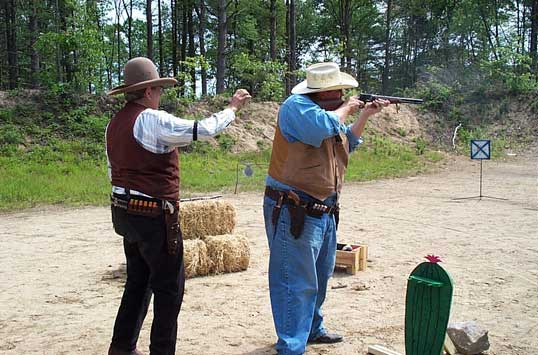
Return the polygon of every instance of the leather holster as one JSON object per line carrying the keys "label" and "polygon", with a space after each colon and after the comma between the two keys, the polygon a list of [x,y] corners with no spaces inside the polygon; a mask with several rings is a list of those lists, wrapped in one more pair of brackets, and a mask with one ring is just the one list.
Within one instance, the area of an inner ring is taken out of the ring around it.
{"label": "leather holster", "polygon": [[164,212],[166,228],[166,232],[167,246],[168,254],[172,255],[176,254],[178,250],[178,246],[181,239],[181,231],[179,221],[179,203],[173,204],[169,202],[165,202]]}

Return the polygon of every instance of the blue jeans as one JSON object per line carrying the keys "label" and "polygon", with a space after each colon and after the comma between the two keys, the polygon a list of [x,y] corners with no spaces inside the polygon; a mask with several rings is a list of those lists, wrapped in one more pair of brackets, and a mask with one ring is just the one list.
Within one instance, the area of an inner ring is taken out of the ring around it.
{"label": "blue jeans", "polygon": [[[305,223],[301,236],[296,239],[290,232],[290,216],[286,205],[283,205],[276,227],[272,223],[272,213],[276,202],[265,196],[264,201],[264,215],[266,231],[270,250],[269,271],[269,287],[273,317],[278,338],[276,349],[279,354],[293,355],[305,353],[307,341],[326,333],[323,323],[321,308],[326,296],[327,283],[334,270],[336,249],[336,229],[334,216],[325,214],[320,218],[305,216]],[[325,203],[329,205],[334,204],[334,198],[329,198]]]}

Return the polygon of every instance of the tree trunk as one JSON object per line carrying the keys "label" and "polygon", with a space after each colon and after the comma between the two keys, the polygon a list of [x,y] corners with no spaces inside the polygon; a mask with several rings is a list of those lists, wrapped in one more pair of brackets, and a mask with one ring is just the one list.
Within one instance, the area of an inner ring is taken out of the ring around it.
{"label": "tree trunk", "polygon": [[494,11],[495,17],[494,15],[495,23],[495,38],[496,48],[500,48],[499,28],[499,6],[497,0],[494,0]]}
{"label": "tree trunk", "polygon": [[18,75],[18,62],[16,36],[16,4],[15,0],[4,0],[5,19],[7,38],[7,47],[8,69],[8,79],[9,77],[8,86],[9,89],[14,89],[17,87]]}
{"label": "tree trunk", "polygon": [[127,8],[127,3],[126,5],[125,0],[122,0],[123,5],[125,11],[127,15],[128,28],[127,29],[128,54],[128,59],[132,59],[132,22],[133,4],[132,0],[129,1],[129,8]]}
{"label": "tree trunk", "polygon": [[289,44],[290,22],[290,13],[289,0],[286,0],[285,4],[286,8],[286,42],[287,40],[286,47],[286,61],[288,65],[288,70],[286,71],[285,78],[285,92],[286,96],[290,95],[291,91],[291,83],[289,69],[289,61],[290,51]]}
{"label": "tree trunk", "polygon": [[521,34],[522,32],[521,39],[521,53],[525,53],[525,35],[527,28],[527,23],[526,19],[527,15],[526,9],[527,11],[527,6],[523,5],[522,19],[520,20],[522,21],[521,28],[522,26]]}
{"label": "tree trunk", "polygon": [[181,96],[185,95],[185,73],[186,67],[185,62],[187,54],[188,28],[188,21],[187,10],[188,6],[187,1],[182,1],[182,26],[181,41],[180,64],[180,68],[181,76],[179,82],[181,89]]}
{"label": "tree trunk", "polygon": [[201,68],[201,84],[202,96],[207,96],[207,71],[205,63],[206,57],[205,41],[206,21],[206,9],[205,0],[200,0],[199,8],[195,7],[197,12],[199,27],[199,31],[198,35],[199,37],[200,55],[203,61]]}
{"label": "tree trunk", "polygon": [[31,10],[29,20],[30,42],[29,51],[30,49],[30,84],[32,88],[38,88],[38,78],[37,78],[39,71],[39,56],[37,51],[35,48],[35,44],[37,40],[38,36],[37,8],[37,0],[31,0],[30,2]]}
{"label": "tree trunk", "polygon": [[484,26],[484,29],[486,33],[488,42],[491,48],[491,50],[494,56],[495,60],[499,60],[497,53],[497,48],[494,43],[491,37],[491,32],[492,32],[489,24],[487,21],[486,15],[484,13],[482,8],[479,9],[481,19]]}
{"label": "tree trunk", "polygon": [[165,69],[164,65],[163,40],[162,26],[161,9],[161,0],[158,0],[158,33],[159,61],[159,73],[160,77],[164,77]]}
{"label": "tree trunk", "polygon": [[153,38],[152,27],[153,29],[152,22],[152,0],[146,0],[146,18],[147,24],[146,22],[147,38],[147,57],[152,60],[153,60]]}
{"label": "tree trunk", "polygon": [[171,8],[171,22],[172,26],[171,35],[171,39],[172,69],[173,77],[177,77],[177,13],[176,2],[173,0],[171,0],[170,4]]}
{"label": "tree trunk", "polygon": [[340,36],[342,45],[341,62],[341,67],[350,70],[351,68],[350,40],[350,25],[352,13],[351,0],[340,0],[339,3],[340,30]]}
{"label": "tree trunk", "polygon": [[443,49],[445,59],[445,63],[447,67],[450,62],[450,54],[451,52],[449,39],[451,31],[451,25],[453,22],[453,17],[454,11],[457,5],[457,0],[453,1],[447,1],[445,9],[446,9],[445,28],[443,32],[443,43],[444,51]]}
{"label": "tree trunk", "polygon": [[122,69],[121,56],[121,39],[120,26],[120,22],[121,12],[119,6],[117,6],[116,2],[114,2],[115,6],[116,14],[116,33],[117,65],[117,71],[118,83],[122,82],[121,81],[122,74],[121,67]]}
{"label": "tree trunk", "polygon": [[[61,56],[62,56],[60,47],[57,43],[56,45],[55,52],[56,75],[56,79],[59,84],[63,81],[63,74],[61,62]],[[54,24],[56,33],[60,33],[60,15],[59,4],[58,0],[54,0],[54,13],[55,17]]]}
{"label": "tree trunk", "polygon": [[[65,82],[71,83],[74,79],[74,74],[73,61],[71,60],[70,51],[61,50],[61,61],[62,65],[65,75]],[[68,33],[68,20],[72,14],[72,11],[68,11],[68,5],[64,0],[58,3],[62,5],[59,7],[60,29],[60,33]]]}
{"label": "tree trunk", "polygon": [[535,74],[538,74],[538,54],[537,50],[538,40],[538,0],[532,0],[531,11],[531,23],[530,46],[530,53],[532,60],[532,69]]}
{"label": "tree trunk", "polygon": [[[188,3],[188,26],[187,24],[188,30],[188,56],[191,58],[195,58],[196,52],[194,37],[193,11],[193,1],[191,0]],[[192,95],[195,97],[196,95],[196,69],[193,65],[190,69],[190,75]]]}
{"label": "tree trunk", "polygon": [[129,6],[128,23],[128,53],[129,59],[133,58],[132,49],[132,32],[133,12],[133,2],[134,1],[130,0]]}
{"label": "tree trunk", "polygon": [[521,34],[522,36],[521,29],[521,15],[519,5],[520,5],[519,2],[521,0],[516,0],[516,34],[517,40],[516,49],[516,53],[522,53],[518,50],[520,49],[521,39]]}
{"label": "tree trunk", "polygon": [[297,67],[296,48],[296,23],[295,4],[295,0],[289,0],[289,56],[288,69],[290,74],[290,78],[289,89],[291,94],[291,89],[295,86],[296,82],[296,76],[295,71]]}
{"label": "tree trunk", "polygon": [[387,0],[386,20],[385,25],[386,26],[385,33],[385,46],[384,50],[385,54],[384,59],[384,65],[382,75],[382,93],[386,95],[388,91],[389,79],[390,51],[390,45],[391,35],[390,31],[391,25],[391,20],[392,0]]}
{"label": "tree trunk", "polygon": [[276,43],[277,21],[276,14],[277,16],[276,7],[276,0],[270,0],[270,58],[272,61],[276,61],[277,57]]}
{"label": "tree trunk", "polygon": [[226,0],[218,0],[218,10],[217,14],[218,18],[218,30],[217,36],[218,40],[217,53],[217,62],[216,85],[216,93],[220,94],[224,92],[224,85],[226,62],[226,51],[227,45],[226,41],[227,35],[227,17],[226,12],[227,8],[227,4]]}

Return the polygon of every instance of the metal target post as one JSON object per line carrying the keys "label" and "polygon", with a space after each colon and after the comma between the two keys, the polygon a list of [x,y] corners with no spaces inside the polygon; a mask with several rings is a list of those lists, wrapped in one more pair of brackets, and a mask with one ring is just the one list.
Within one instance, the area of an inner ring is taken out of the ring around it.
{"label": "metal target post", "polygon": [[472,160],[480,160],[480,171],[479,192],[479,196],[468,197],[460,198],[455,198],[452,200],[456,200],[473,199],[478,198],[480,201],[483,197],[486,198],[502,200],[506,200],[508,199],[482,195],[482,189],[483,167],[483,160],[490,160],[491,152],[491,140],[471,140],[470,145],[470,149],[471,153],[470,156]]}
{"label": "metal target post", "polygon": [[267,164],[262,163],[242,162],[238,162],[236,166],[236,179],[234,195],[238,193],[238,189],[240,173],[240,165],[244,166],[243,173],[243,175],[249,178],[250,178],[254,175],[254,171],[253,167],[266,167],[269,165]]}

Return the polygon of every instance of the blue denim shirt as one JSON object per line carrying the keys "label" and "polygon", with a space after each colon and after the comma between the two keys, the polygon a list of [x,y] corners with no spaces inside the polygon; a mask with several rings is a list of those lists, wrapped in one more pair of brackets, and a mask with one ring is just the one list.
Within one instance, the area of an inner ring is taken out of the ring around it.
{"label": "blue denim shirt", "polygon": [[[340,123],[338,115],[332,111],[326,111],[320,107],[306,95],[295,94],[288,97],[280,107],[278,123],[282,134],[287,141],[291,143],[297,141],[317,147],[320,147],[323,140],[336,135],[340,132],[344,132],[348,139],[350,153],[356,149],[363,141],[362,137],[356,137],[351,130],[351,125],[345,125]],[[276,180],[270,176],[266,176],[266,185],[278,190],[289,190],[293,188]]]}

